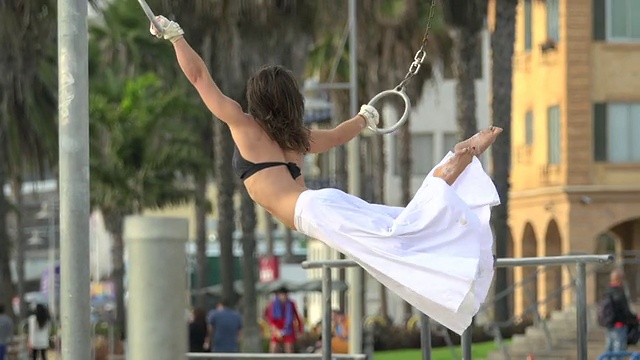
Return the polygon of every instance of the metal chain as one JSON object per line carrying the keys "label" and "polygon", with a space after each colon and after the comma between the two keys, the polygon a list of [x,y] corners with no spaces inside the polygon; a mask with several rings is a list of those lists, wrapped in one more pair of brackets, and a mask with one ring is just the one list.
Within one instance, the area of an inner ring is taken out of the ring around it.
{"label": "metal chain", "polygon": [[427,55],[427,49],[428,35],[431,27],[431,23],[434,16],[435,5],[437,0],[432,0],[431,2],[430,9],[425,32],[422,41],[420,49],[416,53],[414,57],[414,61],[410,64],[409,70],[405,77],[396,88],[397,91],[402,91],[408,83],[419,71],[421,66]]}

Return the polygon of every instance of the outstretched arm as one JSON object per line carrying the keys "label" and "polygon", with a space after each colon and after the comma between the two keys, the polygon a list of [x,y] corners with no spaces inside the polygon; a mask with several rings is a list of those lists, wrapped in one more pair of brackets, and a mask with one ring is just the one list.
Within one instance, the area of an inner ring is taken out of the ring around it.
{"label": "outstretched arm", "polygon": [[153,35],[164,38],[171,41],[174,47],[179,65],[187,78],[196,89],[207,107],[215,116],[229,125],[238,125],[247,120],[249,116],[243,112],[241,107],[237,102],[223,94],[213,80],[202,58],[197,54],[183,37],[183,31],[177,23],[169,20],[162,16],[157,16],[158,23],[163,27],[163,32],[160,36],[152,24],[150,30]]}
{"label": "outstretched arm", "polygon": [[359,114],[353,118],[345,121],[332,129],[317,129],[311,130],[310,139],[310,153],[322,153],[334,147],[342,145],[359,135],[368,125],[376,126],[379,120],[379,116],[376,109],[368,105],[363,105]]}

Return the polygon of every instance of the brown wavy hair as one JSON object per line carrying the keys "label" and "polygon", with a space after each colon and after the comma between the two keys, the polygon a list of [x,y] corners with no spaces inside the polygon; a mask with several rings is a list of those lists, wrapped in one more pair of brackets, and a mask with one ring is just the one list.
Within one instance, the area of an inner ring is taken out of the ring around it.
{"label": "brown wavy hair", "polygon": [[289,150],[304,153],[308,152],[310,148],[309,131],[303,124],[304,108],[304,99],[297,82],[290,71],[280,66],[265,66],[257,71],[247,82],[246,96],[248,103],[248,111],[259,123],[273,140],[284,150]]}

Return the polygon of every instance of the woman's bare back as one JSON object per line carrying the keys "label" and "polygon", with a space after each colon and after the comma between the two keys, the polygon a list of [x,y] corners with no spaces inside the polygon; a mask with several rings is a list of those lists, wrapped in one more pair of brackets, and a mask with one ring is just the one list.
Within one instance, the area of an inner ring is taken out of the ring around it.
{"label": "woman's bare back", "polygon": [[[286,165],[264,168],[243,181],[249,194],[253,200],[286,225],[294,228],[294,221],[295,205],[300,194],[306,190],[303,174],[294,179]],[[274,142],[257,122],[249,123],[236,127],[230,127],[233,139],[240,153],[244,159],[256,164],[270,162],[294,163],[302,170],[304,155],[290,151],[283,151],[275,141]]]}

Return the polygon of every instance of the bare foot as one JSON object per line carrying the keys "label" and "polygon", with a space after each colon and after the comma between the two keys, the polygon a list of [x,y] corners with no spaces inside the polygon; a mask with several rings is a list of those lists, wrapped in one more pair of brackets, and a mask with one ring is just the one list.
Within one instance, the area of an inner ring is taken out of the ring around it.
{"label": "bare foot", "polygon": [[464,148],[462,149],[456,150],[454,156],[449,159],[446,163],[438,168],[434,172],[434,177],[442,178],[445,182],[451,186],[460,175],[471,162],[476,154],[474,151],[468,148]]}
{"label": "bare foot", "polygon": [[474,151],[477,156],[481,155],[490,145],[494,143],[497,137],[503,130],[502,128],[492,126],[490,128],[481,130],[473,136],[468,139],[456,144],[455,151],[466,148],[470,148]]}

